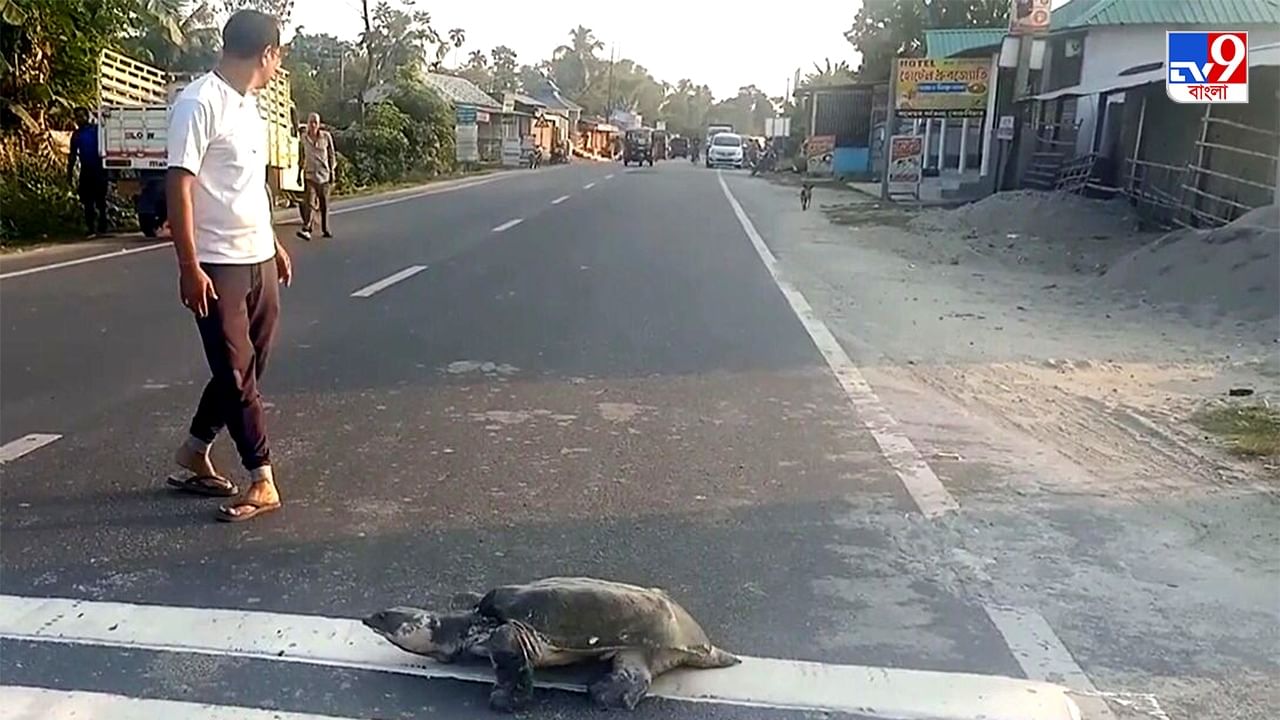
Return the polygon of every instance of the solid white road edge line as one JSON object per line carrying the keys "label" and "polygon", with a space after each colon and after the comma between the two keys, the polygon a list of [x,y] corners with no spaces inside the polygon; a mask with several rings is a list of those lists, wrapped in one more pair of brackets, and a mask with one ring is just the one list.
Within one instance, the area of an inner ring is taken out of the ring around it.
{"label": "solid white road edge line", "polygon": [[[484,185],[516,174],[504,173],[487,178],[430,188],[423,191],[357,205],[334,208],[330,210],[330,216],[370,209],[407,201],[431,195],[450,192]],[[126,256],[172,246],[171,242],[165,241],[134,248],[130,248],[44,265],[37,266],[0,274],[0,280],[14,278],[104,260]],[[300,224],[298,217],[277,219],[273,217],[273,223],[285,225]]]}
{"label": "solid white road edge line", "polygon": [[61,434],[41,433],[31,433],[0,446],[0,464],[8,463],[49,444],[61,438]]}
{"label": "solid white road edge line", "polygon": [[165,720],[352,720],[332,716],[235,706],[141,698],[96,692],[55,690],[44,688],[6,685],[0,687],[0,720],[138,720],[142,718],[161,718]]}
{"label": "solid white road edge line", "polygon": [[[353,619],[236,610],[0,595],[0,637],[19,641],[101,646],[239,657],[492,683],[493,675],[485,665],[444,665],[400,651]],[[1078,709],[1064,687],[1042,682],[1003,677],[744,657],[741,665],[719,670],[676,670],[657,678],[651,694],[671,699],[732,705],[855,713],[881,718],[950,720],[1079,720]],[[582,692],[585,688],[575,684],[539,682],[539,686]]]}
{"label": "solid white road edge line", "polygon": [[171,242],[160,242],[133,248],[129,248],[70,260],[32,267],[0,274],[0,280],[13,278],[80,265],[107,259],[117,258],[167,247],[173,247]]}
{"label": "solid white road edge line", "polygon": [[992,605],[985,605],[985,610],[993,624],[1002,636],[1014,657],[1029,678],[1060,684],[1071,690],[1086,693],[1097,693],[1095,687],[1042,615],[1032,610]]}
{"label": "solid white road edge line", "polygon": [[847,396],[918,508],[926,516],[932,518],[957,510],[959,506],[897,422],[891,415],[826,325],[816,314],[803,295],[781,276],[776,259],[729,188],[721,171],[717,170],[717,177],[724,193],[741,225],[768,271],[824,358]]}
{"label": "solid white road edge line", "polygon": [[571,195],[563,195],[553,200],[550,204],[557,205],[569,199]]}
{"label": "solid white road edge line", "polygon": [[427,269],[427,266],[419,265],[413,265],[389,276],[355,291],[351,295],[351,297],[360,298],[367,298],[395,284],[413,276]]}
{"label": "solid white road edge line", "polygon": [[522,223],[525,220],[522,218],[515,218],[492,228],[491,232],[498,233],[503,232],[516,226]]}

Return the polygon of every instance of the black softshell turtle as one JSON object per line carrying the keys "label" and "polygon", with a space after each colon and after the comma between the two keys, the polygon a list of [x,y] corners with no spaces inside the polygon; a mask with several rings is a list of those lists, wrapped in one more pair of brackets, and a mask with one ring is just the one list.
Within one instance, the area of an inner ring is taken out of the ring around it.
{"label": "black softshell turtle", "polygon": [[585,577],[549,577],[525,584],[498,586],[482,596],[462,595],[454,601],[467,610],[441,613],[410,607],[396,607],[376,612],[364,619],[364,624],[400,648],[444,662],[452,662],[470,656],[490,659],[497,678],[489,702],[494,709],[512,711],[526,705],[532,695],[533,669],[600,660],[612,662],[610,671],[588,687],[592,699],[602,706],[634,709],[657,676],[676,667],[721,668],[739,664],[739,658],[714,646],[692,616],[662,590]]}

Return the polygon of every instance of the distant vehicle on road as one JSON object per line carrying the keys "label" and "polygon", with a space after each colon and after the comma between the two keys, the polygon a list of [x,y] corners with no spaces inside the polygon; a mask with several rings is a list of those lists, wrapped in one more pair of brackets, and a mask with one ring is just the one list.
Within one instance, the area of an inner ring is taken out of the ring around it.
{"label": "distant vehicle on road", "polygon": [[744,165],[744,150],[742,136],[729,132],[721,132],[712,137],[707,149],[706,158],[706,168],[726,166],[741,169]]}
{"label": "distant vehicle on road", "polygon": [[688,138],[678,136],[671,138],[669,144],[670,158],[687,158],[689,154],[690,144]]}
{"label": "distant vehicle on road", "polygon": [[626,131],[624,138],[624,149],[623,156],[624,166],[628,166],[633,162],[643,165],[646,161],[651,167],[654,163],[652,130],[648,128],[634,128]]}

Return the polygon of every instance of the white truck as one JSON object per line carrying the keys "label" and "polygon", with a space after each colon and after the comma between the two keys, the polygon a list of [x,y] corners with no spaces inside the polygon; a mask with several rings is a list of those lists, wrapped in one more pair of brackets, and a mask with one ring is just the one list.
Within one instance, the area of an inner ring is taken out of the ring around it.
{"label": "white truck", "polygon": [[[170,73],[110,50],[104,50],[99,60],[98,95],[99,151],[108,174],[122,196],[132,196],[142,232],[149,237],[155,236],[166,220],[164,181],[167,165],[167,134],[170,104],[196,75],[189,73]],[[296,109],[292,101],[288,73],[281,69],[259,96],[259,111],[267,122],[268,142],[268,187],[274,207],[301,202],[303,188],[298,178],[300,157],[299,132]]]}

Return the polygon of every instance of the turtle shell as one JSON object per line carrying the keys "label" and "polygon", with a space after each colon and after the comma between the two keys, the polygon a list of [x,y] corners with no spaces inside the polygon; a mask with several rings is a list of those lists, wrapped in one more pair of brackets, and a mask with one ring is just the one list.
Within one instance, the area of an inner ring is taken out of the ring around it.
{"label": "turtle shell", "polygon": [[518,621],[536,630],[551,644],[559,649],[584,652],[639,648],[677,650],[697,654],[710,653],[711,644],[699,624],[662,590],[585,577],[550,577],[526,584],[495,587],[482,597],[475,610],[481,614],[502,621]]}

